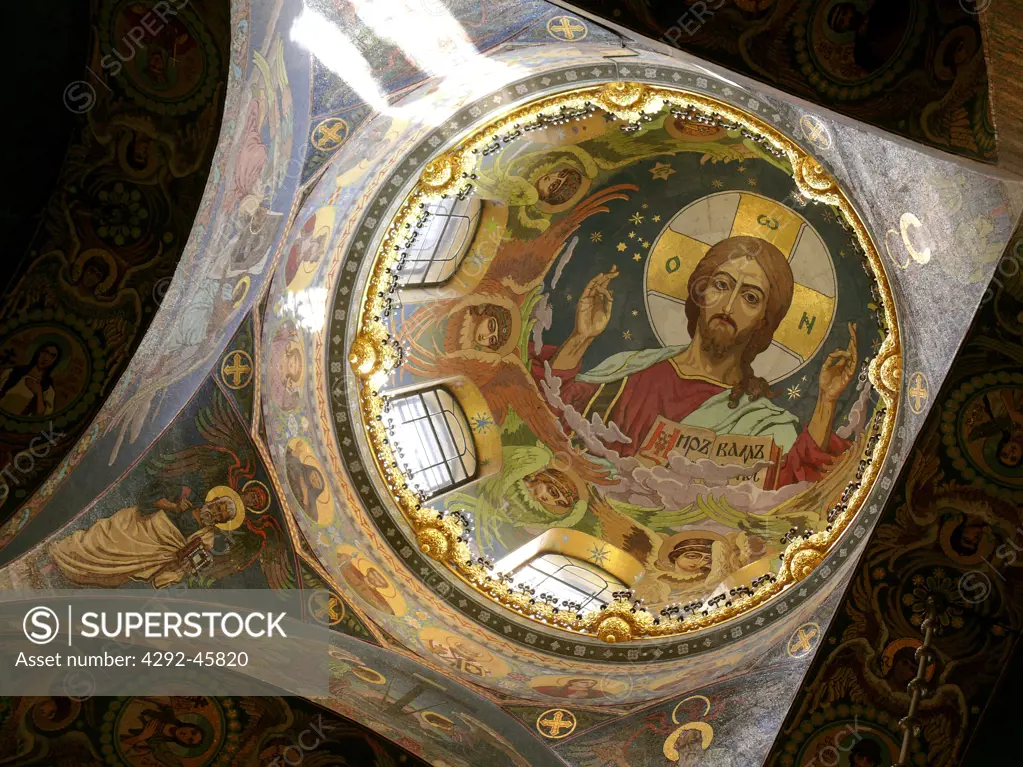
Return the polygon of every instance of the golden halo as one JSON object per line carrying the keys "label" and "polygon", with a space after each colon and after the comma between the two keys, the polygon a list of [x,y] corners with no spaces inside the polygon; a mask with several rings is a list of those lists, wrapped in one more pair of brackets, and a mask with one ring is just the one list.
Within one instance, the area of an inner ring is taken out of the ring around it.
{"label": "golden halo", "polygon": [[793,295],[791,305],[774,332],[770,346],[758,355],[753,364],[754,372],[774,384],[795,373],[816,357],[830,336],[838,301],[838,282],[831,254],[817,230],[803,215],[781,202],[757,193],[744,191],[723,191],[703,196],[677,211],[667,222],[651,244],[645,267],[644,294],[649,322],[659,342],[666,346],[687,344],[690,340],[686,324],[677,322],[679,310],[689,301],[688,284],[691,275],[708,251],[723,240],[739,236],[754,237],[775,246],[786,258],[792,271]]}
{"label": "golden halo", "polygon": [[680,756],[675,744],[684,731],[698,731],[701,735],[701,744],[702,750],[706,750],[712,742],[713,736],[713,727],[705,722],[696,721],[684,724],[674,731],[665,741],[663,745],[663,753],[666,758],[672,761],[677,761]]}
{"label": "golden halo", "polygon": [[239,493],[230,487],[221,485],[213,487],[205,496],[205,502],[208,503],[218,498],[228,498],[233,502],[235,509],[235,513],[233,517],[226,522],[216,524],[217,527],[223,530],[233,530],[239,527],[245,519],[246,511]]}
{"label": "golden halo", "polygon": [[267,499],[266,505],[262,508],[257,509],[250,507],[246,507],[247,510],[255,514],[261,514],[265,512],[269,509],[272,502],[272,495],[266,484],[258,480],[254,479],[245,483],[242,488],[242,493],[251,486],[255,485],[261,488],[265,491]]}
{"label": "golden halo", "polygon": [[[359,588],[368,588],[381,599],[385,602],[393,615],[400,617],[407,612],[407,605],[401,593],[390,578],[384,573],[382,568],[374,562],[360,553],[355,547],[348,545],[341,545],[335,550],[339,561],[338,570],[345,582],[352,586],[358,596],[366,601],[366,596],[359,592]],[[374,569],[387,584],[383,589],[367,583],[367,572],[370,568]],[[349,567],[359,574],[357,578],[349,571]]]}
{"label": "golden halo", "polygon": [[424,711],[419,713],[421,718],[427,725],[446,731],[455,729],[455,722],[451,719],[438,713],[431,711]]}
{"label": "golden halo", "polygon": [[386,677],[373,669],[365,666],[353,666],[351,670],[354,675],[363,681],[371,684],[378,685],[386,683]]}
{"label": "golden halo", "polygon": [[680,707],[686,703],[693,700],[703,701],[705,709],[702,715],[706,716],[709,712],[711,708],[711,702],[706,696],[700,695],[692,695],[679,702],[672,711],[671,719],[674,724],[679,724],[677,717],[677,712]]}

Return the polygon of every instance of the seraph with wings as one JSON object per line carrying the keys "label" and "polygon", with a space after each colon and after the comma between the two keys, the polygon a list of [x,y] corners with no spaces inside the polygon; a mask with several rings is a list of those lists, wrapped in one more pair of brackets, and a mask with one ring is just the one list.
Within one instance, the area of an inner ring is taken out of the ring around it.
{"label": "seraph with wings", "polygon": [[[205,442],[172,452],[163,453],[150,461],[146,468],[147,473],[160,480],[183,484],[196,477],[201,478],[200,486],[207,489],[217,486],[227,486],[244,498],[246,484],[257,477],[258,458],[243,424],[232,412],[224,395],[216,391],[211,404],[199,411],[195,419],[195,427]],[[225,553],[214,553],[212,563],[199,572],[204,580],[213,582],[242,571],[257,562],[270,588],[294,588],[296,584],[293,563],[294,558],[287,534],[270,511],[254,514],[244,509],[245,519],[237,529],[225,531],[229,542]]]}
{"label": "seraph with wings", "polygon": [[[512,407],[538,439],[585,479],[596,482],[606,482],[606,472],[585,459],[574,449],[558,418],[548,405],[528,367],[528,338],[534,321],[531,314],[539,299],[538,293],[545,277],[572,233],[591,215],[609,211],[606,202],[627,198],[626,192],[637,188],[631,185],[618,185],[595,193],[553,224],[541,235],[527,242],[507,241],[498,249],[472,299],[477,305],[488,302],[514,314],[510,326],[519,330],[494,349],[464,342],[458,331],[460,320],[456,315],[466,310],[467,301],[463,298],[433,301],[415,309],[397,330],[399,339],[408,349],[406,368],[415,375],[428,380],[437,380],[453,376],[466,376],[483,393],[495,422],[501,425]],[[438,340],[436,328],[448,328]]]}

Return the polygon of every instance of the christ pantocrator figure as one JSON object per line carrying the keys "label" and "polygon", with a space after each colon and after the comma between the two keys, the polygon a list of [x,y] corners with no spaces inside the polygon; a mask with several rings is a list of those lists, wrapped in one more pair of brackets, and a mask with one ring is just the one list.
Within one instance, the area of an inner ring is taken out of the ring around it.
{"label": "christ pantocrator figure", "polygon": [[754,374],[751,363],[768,348],[792,301],[794,281],[786,256],[772,244],[757,237],[739,236],[724,239],[709,249],[690,276],[685,310],[691,344],[615,354],[586,373],[580,372],[582,356],[608,325],[613,303],[610,282],[618,275],[617,268],[591,279],[577,303],[574,330],[561,346],[532,349],[532,373],[538,382],[544,378],[544,362],[549,363],[554,375],[562,379],[561,398],[586,417],[596,412],[607,422],[614,422],[631,441],[607,444],[623,456],[635,455],[659,416],[681,424],[708,429],[720,434],[772,437],[784,454],[776,486],[818,479],[851,444],[832,433],[837,401],[857,372],[858,356],[855,324],[849,324],[850,341],[846,348],[833,351],[825,360],[820,373],[816,405],[810,421],[801,429],[796,416],[769,401],[772,393],[766,380]]}

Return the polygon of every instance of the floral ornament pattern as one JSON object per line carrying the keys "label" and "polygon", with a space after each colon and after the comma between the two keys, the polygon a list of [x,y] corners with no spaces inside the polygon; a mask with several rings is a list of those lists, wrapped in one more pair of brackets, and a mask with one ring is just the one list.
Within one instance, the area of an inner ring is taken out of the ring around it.
{"label": "floral ornament pattern", "polygon": [[949,628],[957,630],[964,626],[964,604],[956,584],[943,568],[934,568],[930,575],[915,575],[911,580],[913,590],[902,595],[902,604],[910,610],[909,620],[913,626],[920,627],[925,617],[929,599],[933,599],[937,607],[938,632],[941,633]]}
{"label": "floral ornament pattern", "polygon": [[103,189],[98,193],[99,205],[97,235],[105,240],[119,246],[136,241],[142,236],[142,228],[149,216],[148,210],[143,205],[141,192],[137,189],[129,189],[121,182],[116,182],[111,189]]}

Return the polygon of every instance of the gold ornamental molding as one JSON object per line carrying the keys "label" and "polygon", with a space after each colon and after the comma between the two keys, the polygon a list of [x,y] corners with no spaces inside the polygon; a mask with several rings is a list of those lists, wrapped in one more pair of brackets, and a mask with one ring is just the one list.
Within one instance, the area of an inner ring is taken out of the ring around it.
{"label": "gold ornamental molding", "polygon": [[[667,87],[633,82],[614,82],[567,91],[521,106],[471,131],[453,148],[431,160],[386,229],[375,256],[360,309],[357,333],[348,357],[359,382],[361,413],[372,456],[394,502],[408,521],[422,552],[447,566],[467,585],[516,613],[555,628],[591,636],[610,643],[687,634],[718,625],[762,605],[812,574],[835,546],[863,504],[880,471],[894,427],[902,382],[901,339],[891,290],[879,255],[857,211],[825,168],[794,141],[754,115],[707,96]],[[401,470],[389,441],[383,415],[385,402],[379,391],[389,375],[400,363],[400,351],[384,323],[398,258],[426,203],[450,195],[468,192],[480,157],[498,150],[540,123],[547,125],[590,115],[601,108],[631,127],[665,109],[686,110],[708,120],[743,128],[769,151],[789,161],[797,187],[804,198],[836,207],[861,248],[875,282],[877,317],[884,340],[868,367],[868,379],[882,397],[869,431],[868,450],[856,478],[830,513],[828,529],[791,540],[784,551],[778,575],[761,577],[711,607],[680,618],[673,611],[654,616],[624,592],[603,609],[584,614],[560,609],[512,588],[508,580],[497,578],[485,564],[472,558],[464,528],[457,515],[445,514],[425,505]]]}

